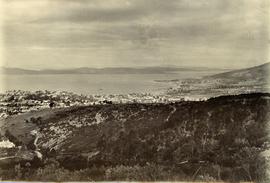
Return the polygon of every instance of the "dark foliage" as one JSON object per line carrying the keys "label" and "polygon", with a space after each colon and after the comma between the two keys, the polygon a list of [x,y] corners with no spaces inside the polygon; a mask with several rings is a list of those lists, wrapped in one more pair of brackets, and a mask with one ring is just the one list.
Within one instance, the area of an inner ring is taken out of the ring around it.
{"label": "dark foliage", "polygon": [[[265,180],[266,159],[260,154],[269,147],[267,124],[270,114],[270,105],[269,94],[256,93],[233,96],[224,96],[211,99],[207,101],[193,102],[182,102],[171,104],[146,104],[100,105],[71,109],[69,113],[59,114],[54,120],[54,125],[62,128],[63,122],[73,120],[82,121],[91,124],[96,114],[100,113],[104,118],[103,123],[76,128],[68,128],[72,133],[50,157],[57,161],[56,170],[64,174],[62,178],[56,179],[45,178],[45,180],[74,180],[68,177],[76,175],[79,181],[83,176],[85,180],[138,180],[142,181],[165,180],[195,180],[260,181]],[[50,128],[49,124],[45,122],[39,123],[39,127]],[[42,131],[48,135],[41,141],[45,143],[49,135],[49,131]],[[38,170],[46,172],[49,167],[45,167]],[[44,180],[32,177],[32,180]],[[96,152],[95,155],[84,154]]]}

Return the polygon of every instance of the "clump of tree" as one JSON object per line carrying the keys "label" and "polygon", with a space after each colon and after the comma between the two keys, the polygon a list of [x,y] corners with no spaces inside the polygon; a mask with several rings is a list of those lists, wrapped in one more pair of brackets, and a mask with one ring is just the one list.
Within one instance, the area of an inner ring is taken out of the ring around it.
{"label": "clump of tree", "polygon": [[41,125],[42,123],[42,117],[38,116],[40,117],[34,118],[36,117],[31,117],[30,120],[30,122],[37,125]]}

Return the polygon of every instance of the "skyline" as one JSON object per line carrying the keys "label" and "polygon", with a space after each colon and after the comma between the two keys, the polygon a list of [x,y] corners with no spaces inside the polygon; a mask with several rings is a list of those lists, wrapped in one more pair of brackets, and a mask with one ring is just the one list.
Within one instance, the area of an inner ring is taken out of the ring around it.
{"label": "skyline", "polygon": [[269,61],[268,38],[268,5],[266,0],[241,1],[226,0],[222,1],[214,0],[205,0],[197,1],[179,0],[168,3],[161,0],[150,0],[146,2],[142,0],[95,0],[91,1],[79,0],[75,1],[69,0],[14,0],[10,1],[4,0],[2,6],[4,11],[1,26],[2,34],[1,43],[2,57],[0,66],[34,69],[46,69],[50,68],[61,69],[84,67],[100,68],[105,67],[161,66],[165,65],[188,66],[196,66],[242,68],[263,64]]}

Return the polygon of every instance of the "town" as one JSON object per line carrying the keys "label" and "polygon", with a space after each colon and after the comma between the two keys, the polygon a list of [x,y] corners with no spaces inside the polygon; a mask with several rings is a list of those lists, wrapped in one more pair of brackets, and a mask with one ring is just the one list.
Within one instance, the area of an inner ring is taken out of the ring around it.
{"label": "town", "polygon": [[236,81],[220,79],[187,79],[185,80],[174,81],[174,87],[169,88],[166,92],[157,94],[147,93],[114,94],[105,94],[89,95],[77,94],[66,91],[31,91],[15,90],[7,91],[4,93],[0,93],[0,118],[6,118],[7,116],[14,115],[31,111],[35,111],[47,108],[61,108],[73,106],[105,105],[114,104],[139,103],[172,103],[182,101],[204,101],[210,98],[225,95],[235,95],[245,93],[268,92],[268,85],[262,81]]}
{"label": "town", "polygon": [[29,91],[17,90],[13,90],[0,94],[0,118],[5,118],[9,116],[32,111],[35,111],[47,108],[60,108],[73,106],[102,105],[116,104],[133,103],[169,103],[178,101],[191,100],[206,100],[204,99],[194,99],[189,97],[177,96],[172,97],[166,94],[162,95],[155,95],[148,93],[140,93],[109,95],[80,95],[65,91]]}

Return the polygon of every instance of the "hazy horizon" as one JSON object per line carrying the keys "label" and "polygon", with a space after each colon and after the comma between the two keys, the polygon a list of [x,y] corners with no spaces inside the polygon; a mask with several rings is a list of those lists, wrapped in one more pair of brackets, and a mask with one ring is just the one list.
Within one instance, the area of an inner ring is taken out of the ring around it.
{"label": "hazy horizon", "polygon": [[268,62],[269,52],[268,47],[269,43],[268,18],[269,13],[267,0],[250,1],[240,0],[204,0],[198,1],[180,0],[167,2],[162,0],[94,0],[90,1],[80,0],[73,1],[69,0],[5,0],[1,2],[2,9],[0,49],[1,55],[0,66],[39,70],[44,69],[66,69],[84,67],[96,68],[119,67],[146,67],[171,65],[189,67],[229,68],[234,69],[251,67]]}
{"label": "hazy horizon", "polygon": [[36,68],[30,69],[32,68],[18,67],[12,67],[0,66],[0,68],[15,69],[32,70],[36,71],[49,70],[63,70],[82,69],[86,68],[91,69],[108,69],[127,68],[137,69],[150,68],[159,68],[157,67],[164,68],[191,68],[189,69],[196,68],[206,69],[223,70],[232,70],[243,69],[247,69],[251,67],[254,67],[266,64],[270,64],[270,62],[266,62],[264,63],[253,65],[246,67],[222,67],[196,66],[181,65],[177,66],[178,65],[162,65],[144,66],[122,66],[100,67],[94,67],[80,66],[61,68]]}
{"label": "hazy horizon", "polygon": [[[32,68],[20,67],[4,66],[0,66],[0,68],[16,69],[31,70],[39,71],[40,70],[61,70],[78,69],[82,69],[86,68],[93,69],[109,69],[126,68],[138,69],[149,68],[186,68],[197,68],[208,69],[206,68],[212,69],[223,70],[230,69],[234,69],[234,68],[224,67],[216,67],[200,66],[178,65],[180,66],[174,65],[154,65],[152,66],[113,66],[97,67],[93,67],[89,66],[89,67],[85,66],[63,67],[65,68],[54,68],[50,67],[44,68]],[[239,68],[235,68],[236,69],[241,69],[240,66]],[[267,63],[262,63],[265,64]],[[256,66],[258,65],[253,65]],[[244,68],[246,68],[245,66]]]}

